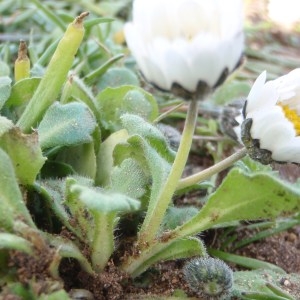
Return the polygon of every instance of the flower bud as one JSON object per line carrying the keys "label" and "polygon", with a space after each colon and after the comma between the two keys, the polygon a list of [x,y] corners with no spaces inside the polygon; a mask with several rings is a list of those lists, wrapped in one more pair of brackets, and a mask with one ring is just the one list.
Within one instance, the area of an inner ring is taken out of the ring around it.
{"label": "flower bud", "polygon": [[268,164],[273,161],[280,162],[285,162],[300,163],[300,71],[300,67],[283,76],[275,80],[266,82],[266,70],[256,80],[248,96],[244,109],[244,115],[245,119],[241,129],[242,140],[244,144],[248,149],[250,157],[264,164]]}
{"label": "flower bud", "polygon": [[133,3],[133,20],[125,25],[125,35],[127,43],[141,71],[146,79],[161,90],[170,91],[187,99],[196,98],[203,98],[205,94],[220,85],[226,78],[240,63],[243,50],[243,25],[242,0],[217,1],[191,0],[136,0]]}
{"label": "flower bud", "polygon": [[16,82],[25,78],[28,78],[30,75],[30,61],[27,55],[27,46],[25,41],[21,40],[19,45],[18,56],[15,62],[14,70],[15,74],[15,80]]}
{"label": "flower bud", "polygon": [[228,296],[233,284],[233,273],[231,269],[221,260],[209,257],[205,257],[203,258],[199,258],[193,259],[186,264],[183,271],[186,280],[190,286],[192,290],[202,297],[206,297],[210,299],[223,299],[224,296]]}

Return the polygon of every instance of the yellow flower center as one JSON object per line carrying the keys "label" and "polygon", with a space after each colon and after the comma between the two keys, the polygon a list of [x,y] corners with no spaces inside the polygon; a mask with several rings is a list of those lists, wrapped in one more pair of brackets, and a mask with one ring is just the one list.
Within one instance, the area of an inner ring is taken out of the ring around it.
{"label": "yellow flower center", "polygon": [[296,133],[297,137],[298,136],[300,135],[300,117],[297,112],[296,110],[292,109],[287,105],[281,105],[280,103],[281,108],[282,108],[285,115],[288,120],[293,123]]}

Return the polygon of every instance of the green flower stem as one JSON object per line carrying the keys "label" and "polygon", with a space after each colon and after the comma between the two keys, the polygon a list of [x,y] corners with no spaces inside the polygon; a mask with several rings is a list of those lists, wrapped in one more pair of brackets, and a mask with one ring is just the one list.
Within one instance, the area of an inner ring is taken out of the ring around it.
{"label": "green flower stem", "polygon": [[180,180],[177,186],[177,190],[180,190],[201,182],[208,179],[214,175],[226,169],[231,166],[232,166],[232,164],[244,157],[247,153],[247,149],[246,148],[242,148],[237,152],[233,154],[229,157],[206,169],[190,176]]}
{"label": "green flower stem", "polygon": [[50,61],[46,71],[34,94],[17,123],[23,132],[30,132],[33,127],[39,122],[50,105],[56,100],[67,77],[68,72],[72,66],[75,55],[82,41],[84,33],[83,19],[89,14],[85,12],[76,18],[68,27],[64,35],[58,44],[57,48]]}
{"label": "green flower stem", "polygon": [[149,208],[139,234],[139,240],[138,242],[142,244],[147,243],[155,239],[157,233],[168,206],[176,189],[179,180],[182,175],[185,166],[187,161],[191,146],[194,132],[197,120],[198,112],[198,103],[196,100],[192,100],[189,105],[187,116],[179,148],[174,162],[169,175],[166,182],[162,188],[159,196],[156,200],[156,205],[148,205]]}
{"label": "green flower stem", "polygon": [[102,272],[114,250],[114,222],[116,215],[115,213],[103,214],[105,213],[93,212],[94,222],[95,227],[91,247],[91,258],[92,264],[94,271],[98,273]]}

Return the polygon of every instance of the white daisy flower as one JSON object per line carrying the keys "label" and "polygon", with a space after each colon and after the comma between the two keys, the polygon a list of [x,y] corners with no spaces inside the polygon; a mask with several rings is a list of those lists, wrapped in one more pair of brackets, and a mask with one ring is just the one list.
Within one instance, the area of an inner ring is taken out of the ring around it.
{"label": "white daisy flower", "polygon": [[179,88],[183,89],[187,95],[200,94],[214,88],[223,82],[229,74],[239,65],[244,47],[243,24],[243,12],[241,0],[159,0],[134,0],[133,5],[133,20],[125,25],[125,35],[128,46],[136,60],[141,71],[147,80],[162,90],[175,91]]}
{"label": "white daisy flower", "polygon": [[[263,72],[256,80],[249,94],[244,112],[245,116],[245,120],[242,127],[242,139],[245,145],[251,148],[254,142],[261,149],[269,151],[271,159],[278,162],[287,162],[300,163],[300,67],[283,76],[275,80],[266,82],[266,71]],[[250,127],[247,120],[251,120]],[[249,142],[249,136],[252,141]],[[250,132],[246,131],[250,128]]]}

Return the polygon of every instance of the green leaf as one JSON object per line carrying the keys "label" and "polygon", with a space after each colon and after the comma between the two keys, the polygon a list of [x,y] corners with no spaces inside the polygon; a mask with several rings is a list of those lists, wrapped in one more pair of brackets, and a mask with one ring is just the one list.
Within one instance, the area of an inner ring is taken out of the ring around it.
{"label": "green leaf", "polygon": [[69,188],[72,183],[79,183],[86,186],[92,186],[93,182],[91,179],[74,175],[73,177],[61,179],[46,179],[36,182],[34,186],[35,191],[40,194],[46,204],[51,208],[53,212],[63,225],[69,229],[80,241],[86,242],[93,233],[93,225],[90,219],[90,215],[83,203],[77,200],[77,198],[70,194]]}
{"label": "green leaf", "polygon": [[0,116],[0,138],[1,138],[3,134],[4,134],[14,127],[14,125],[11,120],[10,120],[5,117]]}
{"label": "green leaf", "polygon": [[195,234],[206,229],[211,228],[216,225],[221,225],[227,222],[242,220],[255,220],[265,218],[274,218],[280,215],[287,214],[291,214],[299,211],[300,207],[300,190],[295,188],[291,185],[280,180],[276,177],[268,173],[257,173],[250,175],[239,169],[234,168],[227,176],[216,192],[210,195],[206,204],[195,217],[181,227],[176,230],[182,236]]}
{"label": "green leaf", "polygon": [[95,184],[101,186],[105,187],[111,184],[111,175],[114,165],[113,152],[117,144],[124,143],[128,139],[128,134],[126,130],[122,129],[110,135],[100,146],[100,148],[97,154],[97,171],[95,180]]}
{"label": "green leaf", "polygon": [[75,233],[77,237],[89,243],[92,238],[94,231],[93,223],[91,213],[83,202],[79,200],[78,194],[76,194],[71,191],[71,187],[75,184],[80,184],[78,185],[83,186],[86,188],[92,187],[93,181],[90,179],[78,176],[74,177],[69,177],[65,179],[63,195],[64,201],[64,205],[66,206],[71,219],[75,220],[74,225],[74,229],[70,230]]}
{"label": "green leaf", "polygon": [[78,184],[70,179],[67,185],[69,191],[68,200],[69,207],[73,210],[72,206],[77,205],[78,202],[84,204],[88,211],[90,211],[90,217],[85,217],[89,223],[85,224],[81,221],[82,226],[87,232],[87,241],[90,246],[91,254],[91,258],[94,270],[98,272],[101,272],[107,263],[114,249],[114,229],[118,220],[117,213],[131,212],[139,209],[140,205],[140,202],[125,195]]}
{"label": "green leaf", "polygon": [[18,185],[13,166],[9,157],[0,147],[0,212],[1,210],[0,219],[0,227],[4,228],[9,231],[11,231],[15,220],[20,219],[24,220],[28,225],[34,226],[34,224],[22,198],[22,196]]}
{"label": "green leaf", "polygon": [[273,264],[267,262],[252,258],[237,255],[229,253],[214,249],[208,249],[208,253],[213,256],[217,257],[224,261],[233,263],[240,266],[250,269],[260,269],[271,270],[278,273],[286,273],[283,269]]}
{"label": "green leaf", "polygon": [[62,178],[76,174],[75,173],[71,166],[61,162],[54,161],[50,159],[48,159],[45,163],[41,171],[41,176],[44,178]]}
{"label": "green leaf", "polygon": [[264,165],[259,162],[252,159],[248,156],[247,156],[235,163],[235,166],[239,167],[241,169],[246,173],[250,175],[253,173],[261,172],[266,173],[273,174],[273,176],[277,176],[278,172],[279,171],[274,171],[270,165]]}
{"label": "green leaf", "polygon": [[13,298],[28,300],[37,300],[37,298],[36,294],[33,290],[32,287],[21,283],[22,282],[15,282],[11,281],[13,282],[9,282],[6,287],[5,287],[9,294],[10,294],[16,297]]}
{"label": "green leaf", "polygon": [[70,192],[74,195],[76,195],[77,199],[81,201],[86,205],[88,209],[97,211],[105,213],[116,212],[131,212],[139,209],[140,205],[140,202],[125,195],[120,194],[102,190],[95,188],[89,187],[74,183],[70,187]]}
{"label": "green leaf", "polygon": [[151,147],[145,139],[138,135],[134,135],[128,139],[126,144],[119,144],[115,147],[114,156],[115,164],[120,166],[121,162],[129,157],[134,159],[138,162],[149,182],[152,182],[151,191],[150,201],[151,205],[155,206],[158,196],[163,185],[169,173],[171,165],[168,161],[157,153],[155,149]]}
{"label": "green leaf", "polygon": [[158,107],[156,102],[152,95],[146,92],[142,89],[138,87],[132,86],[123,86],[116,88],[107,88],[98,95],[97,97],[99,108],[100,113],[102,117],[102,124],[107,131],[114,132],[122,128],[120,117],[125,113],[129,113],[136,114],[142,117],[147,120],[153,121],[158,115]]}
{"label": "green leaf", "polygon": [[57,161],[70,165],[75,172],[79,175],[87,177],[94,179],[96,175],[96,157],[94,149],[94,142],[65,148],[59,152],[56,158]]}
{"label": "green leaf", "polygon": [[0,147],[8,153],[13,163],[16,175],[20,183],[26,185],[32,185],[37,175],[41,169],[46,159],[47,158],[43,157],[41,149],[39,145],[37,132],[30,134],[23,134],[18,127],[13,127],[1,137],[0,142]]}
{"label": "green leaf", "polygon": [[130,69],[123,67],[115,67],[107,70],[101,77],[97,86],[99,90],[102,90],[108,87],[118,87],[123,85],[127,85],[138,86],[139,84],[139,80],[135,74]]}
{"label": "green leaf", "polygon": [[68,78],[68,79],[64,86],[60,101],[61,104],[65,104],[74,101],[82,102],[86,104],[92,112],[99,123],[101,121],[95,97],[94,96],[91,88],[85,84],[83,80],[82,80],[78,77],[74,75],[73,75]]}
{"label": "green leaf", "polygon": [[[295,299],[298,299],[297,291],[299,290],[300,276],[299,274],[284,274],[269,270],[259,269],[260,270],[234,272],[234,282],[232,296],[238,299],[245,299],[241,298],[243,294],[254,293],[263,295],[267,295],[271,298],[245,298],[248,299],[294,299],[292,296],[296,297]],[[286,288],[289,290],[284,292],[285,287],[284,285],[280,285],[280,283],[283,278],[290,282],[293,289]],[[270,283],[275,286],[279,290],[270,289],[268,286]],[[285,298],[276,298],[276,296],[281,296],[285,294],[287,293]],[[282,292],[279,294],[280,289]]]}
{"label": "green leaf", "polygon": [[243,98],[249,93],[251,87],[248,83],[239,81],[237,81],[231,80],[233,81],[229,81],[223,85],[215,92],[213,96],[213,100],[216,104],[223,105],[227,103],[228,103],[234,99],[238,99]]}
{"label": "green leaf", "polygon": [[39,138],[42,149],[58,146],[67,146],[88,143],[92,141],[91,135],[96,127],[96,122],[88,107],[82,103],[74,102],[63,105],[56,102],[48,109],[44,117],[38,127]]}
{"label": "green leaf", "polygon": [[121,118],[123,126],[132,136],[127,139],[127,143],[116,145],[114,153],[114,160],[116,165],[119,165],[125,159],[129,157],[134,159],[138,162],[146,177],[148,182],[152,181],[150,200],[150,205],[155,206],[161,189],[168,175],[176,153],[170,147],[166,138],[160,130],[146,121],[142,118],[138,116],[129,114],[124,114]]}
{"label": "green leaf", "polygon": [[107,18],[101,17],[103,18],[93,18],[92,20],[88,20],[84,22],[84,26],[86,29],[90,29],[92,27],[96,25],[104,23],[108,23],[114,21],[114,19],[112,18]]}
{"label": "green leaf", "polygon": [[65,180],[59,179],[43,179],[45,180],[38,181],[34,184],[34,188],[35,192],[39,193],[40,196],[43,200],[46,205],[51,208],[51,209],[59,220],[63,223],[62,224],[72,231],[77,226],[71,226],[69,222],[70,222],[71,217],[66,208],[64,204]]}
{"label": "green leaf", "polygon": [[133,159],[129,158],[123,161],[120,166],[116,166],[113,170],[111,177],[112,183],[110,189],[114,192],[120,193],[136,199],[140,198],[145,194],[147,186],[148,181],[141,167],[137,161]]}
{"label": "green leaf", "polygon": [[[10,68],[8,64],[3,61],[0,61],[0,76],[3,77],[9,76],[10,72]],[[4,10],[1,6],[0,11],[2,11],[2,13],[5,9],[4,7]],[[6,47],[9,47],[8,43],[7,45],[6,43]],[[2,49],[1,49],[2,51],[4,50]],[[10,2],[9,4],[11,4]]]}
{"label": "green leaf", "polygon": [[23,238],[13,234],[1,232],[0,235],[0,249],[16,250],[29,254],[33,254],[33,245],[27,240]]}
{"label": "green leaf", "polygon": [[40,82],[41,78],[36,78],[32,77],[34,78],[27,78],[19,81],[13,85],[12,90],[10,96],[7,101],[6,104],[8,107],[13,106],[19,106],[28,102],[31,98]]}
{"label": "green leaf", "polygon": [[123,55],[125,54],[118,54],[113,57],[112,57],[102,65],[88,74],[84,77],[84,81],[88,83],[86,84],[91,84],[91,83],[99,78],[101,78],[106,71],[116,62],[125,56]]}
{"label": "green leaf", "polygon": [[43,294],[40,296],[39,296],[38,300],[71,300],[71,298],[68,293],[64,290],[59,290],[47,295]]}
{"label": "green leaf", "polygon": [[0,79],[0,109],[1,109],[9,97],[11,92],[11,79],[7,76],[1,76]]}
{"label": "green leaf", "polygon": [[195,207],[190,206],[188,207],[169,207],[165,215],[162,223],[161,228],[162,231],[171,230],[175,229],[178,226],[180,226],[185,223],[197,214],[199,210]]}
{"label": "green leaf", "polygon": [[[60,256],[64,258],[73,258],[77,260],[81,266],[81,268],[85,271],[90,274],[94,274],[91,266],[87,259],[84,256],[79,248],[71,241],[61,237],[48,234],[46,234],[46,238],[50,245],[57,249]],[[59,265],[55,266],[51,266],[54,267],[59,267]]]}
{"label": "green leaf", "polygon": [[168,140],[166,137],[158,128],[144,120],[142,117],[136,115],[130,114],[124,114],[121,118],[122,124],[129,134],[130,135],[139,135],[143,137],[149,144],[159,154],[169,162],[173,162],[175,158],[175,153],[172,149]]}
{"label": "green leaf", "polygon": [[188,258],[194,256],[204,256],[206,253],[205,247],[201,240],[197,238],[189,238],[187,239],[181,239],[177,240],[165,247],[160,251],[152,255],[139,266],[132,275],[134,277],[140,274],[157,262],[162,261],[178,259],[184,258]]}

